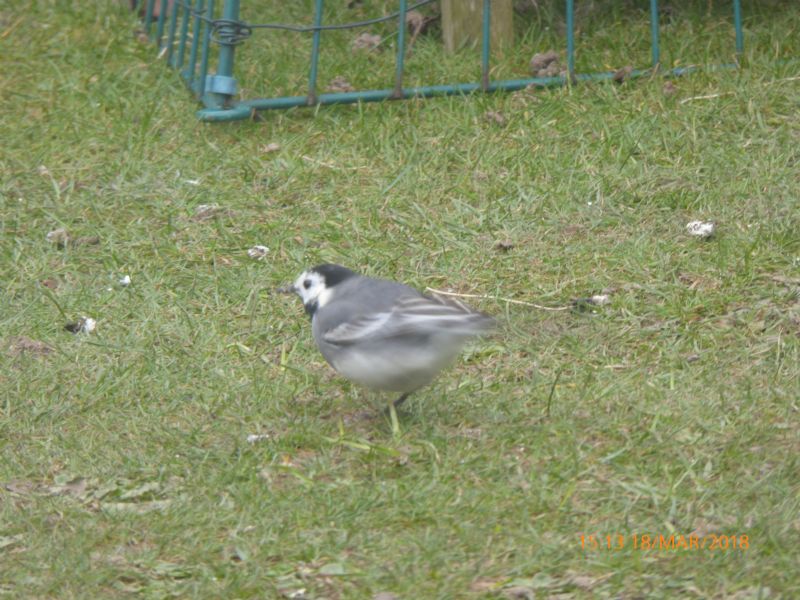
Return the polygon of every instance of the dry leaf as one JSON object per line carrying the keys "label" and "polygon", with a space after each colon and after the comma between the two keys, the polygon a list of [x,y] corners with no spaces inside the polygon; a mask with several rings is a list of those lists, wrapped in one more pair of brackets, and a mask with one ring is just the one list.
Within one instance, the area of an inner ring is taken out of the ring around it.
{"label": "dry leaf", "polygon": [[218,204],[199,204],[195,209],[195,213],[192,219],[196,221],[202,221],[210,219],[214,217],[221,209]]}
{"label": "dry leaf", "polygon": [[542,53],[538,53],[533,56],[530,61],[530,69],[535,74],[541,70],[545,69],[555,62],[559,61],[559,53],[553,50]]}
{"label": "dry leaf", "polygon": [[487,121],[492,122],[500,126],[505,125],[506,121],[506,117],[502,113],[498,111],[487,111],[484,115],[484,117]]}
{"label": "dry leaf", "polygon": [[260,151],[263,153],[271,153],[280,150],[281,146],[275,142],[271,142],[271,143],[260,146]]}
{"label": "dry leaf", "polygon": [[153,500],[155,501],[137,503],[133,502],[105,502],[100,505],[102,510],[111,513],[126,513],[143,514],[158,510],[164,510],[171,504],[171,500]]}
{"label": "dry leaf", "polygon": [[479,578],[471,583],[469,587],[470,591],[480,593],[490,592],[499,589],[507,578]]}
{"label": "dry leaf", "polygon": [[15,338],[12,338],[9,348],[12,355],[17,356],[27,353],[40,356],[50,354],[53,350],[50,346],[40,341],[29,338],[25,336],[19,336]]}
{"label": "dry leaf", "polygon": [[18,495],[29,495],[36,492],[38,488],[38,486],[32,482],[19,480],[15,480],[3,484],[3,488],[8,491]]}
{"label": "dry leaf", "polygon": [[77,238],[70,244],[75,247],[89,245],[96,245],[100,243],[100,237],[95,235],[91,236],[84,236]]}
{"label": "dry leaf", "polygon": [[161,487],[158,482],[149,482],[135,488],[131,489],[120,495],[120,500],[128,500],[139,499],[145,497],[152,497],[154,493],[159,491]]}
{"label": "dry leaf", "polygon": [[80,498],[84,496],[87,490],[88,483],[85,477],[72,477],[68,475],[60,475],[55,477],[55,485],[49,486],[48,491],[54,495],[67,495]]}
{"label": "dry leaf", "polygon": [[328,87],[328,91],[336,93],[351,92],[355,91],[355,88],[351,85],[347,79],[342,76],[335,76],[331,81]]}
{"label": "dry leaf", "polygon": [[376,51],[381,42],[381,37],[376,34],[372,34],[365,32],[357,36],[353,41],[351,47],[355,51],[359,50]]}
{"label": "dry leaf", "polygon": [[8,547],[15,545],[19,543],[23,540],[23,534],[18,534],[10,536],[0,536],[0,551]]}
{"label": "dry leaf", "polygon": [[628,79],[633,72],[633,67],[629,65],[623,67],[616,71],[611,79],[617,83],[622,83]]}

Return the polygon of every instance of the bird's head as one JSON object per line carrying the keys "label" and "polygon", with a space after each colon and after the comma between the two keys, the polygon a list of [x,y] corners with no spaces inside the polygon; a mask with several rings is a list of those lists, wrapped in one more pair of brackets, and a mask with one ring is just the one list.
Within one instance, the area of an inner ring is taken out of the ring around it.
{"label": "bird's head", "polygon": [[356,273],[342,266],[333,264],[322,264],[305,271],[298,276],[292,285],[281,288],[277,291],[288,293],[295,293],[299,295],[303,302],[305,308],[309,315],[313,316],[314,312],[325,305],[330,299],[334,288],[342,282],[356,275]]}

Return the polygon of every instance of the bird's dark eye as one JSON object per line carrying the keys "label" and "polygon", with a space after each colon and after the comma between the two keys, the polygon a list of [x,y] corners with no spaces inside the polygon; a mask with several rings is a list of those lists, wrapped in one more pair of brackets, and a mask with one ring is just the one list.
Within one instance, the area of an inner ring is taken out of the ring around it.
{"label": "bird's dark eye", "polygon": [[303,286],[305,289],[309,289],[310,288],[312,284],[311,280],[307,279],[303,282]]}

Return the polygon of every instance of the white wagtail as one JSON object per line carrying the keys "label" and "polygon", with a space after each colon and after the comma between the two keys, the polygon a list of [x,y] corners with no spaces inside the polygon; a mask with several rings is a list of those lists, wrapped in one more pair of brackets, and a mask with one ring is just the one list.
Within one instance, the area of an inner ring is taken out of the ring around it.
{"label": "white wagtail", "polygon": [[422,294],[410,287],[396,282],[361,276],[349,269],[335,264],[323,264],[301,273],[292,285],[278,291],[299,294],[312,321],[312,336],[327,362],[344,377],[372,389],[402,393],[393,406],[398,406],[413,392],[431,382],[441,370],[453,361],[470,338],[490,331],[495,325],[494,319],[457,301]]}

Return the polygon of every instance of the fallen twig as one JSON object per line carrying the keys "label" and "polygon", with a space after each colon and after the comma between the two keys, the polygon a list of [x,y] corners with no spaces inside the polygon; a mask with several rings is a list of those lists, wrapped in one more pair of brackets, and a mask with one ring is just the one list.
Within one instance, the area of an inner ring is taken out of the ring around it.
{"label": "fallen twig", "polygon": [[689,97],[684,99],[680,101],[680,104],[685,104],[691,101],[700,100],[712,99],[725,96],[732,95],[734,92],[725,92],[719,93],[706,95]]}
{"label": "fallen twig", "polygon": [[0,35],[0,39],[4,39],[23,21],[24,17],[20,17],[12,24],[1,34]]}
{"label": "fallen twig", "polygon": [[768,85],[779,83],[787,82],[796,81],[800,80],[800,76],[792,76],[794,77],[789,77],[785,78],[777,79],[765,82],[767,86]]}
{"label": "fallen twig", "polygon": [[301,155],[301,158],[309,163],[328,168],[335,170],[363,170],[369,167],[363,166],[359,166],[347,167],[341,166],[328,162],[318,160],[306,155]]}
{"label": "fallen twig", "polygon": [[478,294],[466,294],[443,291],[428,287],[426,287],[426,291],[446,296],[495,300],[499,300],[504,302],[532,307],[543,310],[550,311],[559,311],[570,310],[572,306],[553,307],[549,307],[519,300],[494,296]]}

